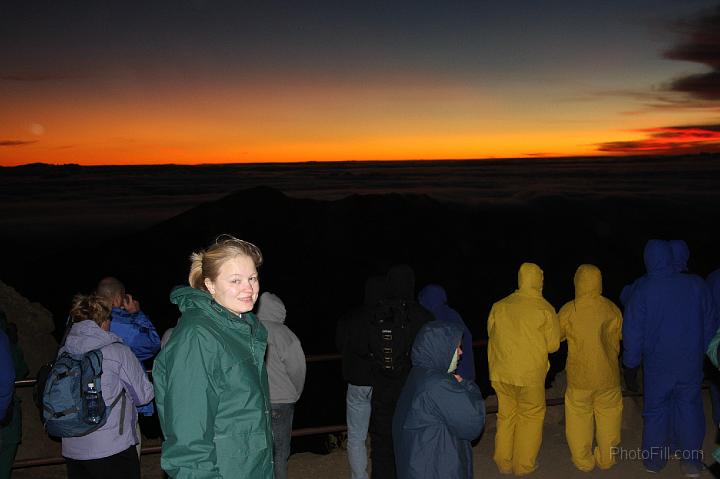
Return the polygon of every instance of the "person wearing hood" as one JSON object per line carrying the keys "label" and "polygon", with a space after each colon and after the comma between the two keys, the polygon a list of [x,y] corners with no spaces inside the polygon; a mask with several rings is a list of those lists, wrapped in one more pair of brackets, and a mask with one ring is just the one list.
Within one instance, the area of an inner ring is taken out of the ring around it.
{"label": "person wearing hood", "polygon": [[[623,404],[620,383],[619,357],[622,326],[622,315],[618,307],[608,299],[602,296],[602,278],[600,270],[595,265],[583,264],[578,267],[574,277],[575,299],[567,303],[560,309],[559,317],[562,339],[568,342],[567,373],[567,388],[565,394],[566,437],[573,462],[578,469],[587,472],[591,471],[596,465],[602,469],[608,469],[616,463],[613,451],[620,443]],[[597,446],[593,449],[593,435]]]}
{"label": "person wearing hood", "polygon": [[294,407],[303,390],[306,373],[306,363],[305,356],[298,337],[284,324],[286,317],[286,307],[278,296],[269,292],[264,292],[258,300],[257,317],[267,330],[266,366],[268,377],[272,419],[274,474],[275,479],[285,479],[287,475],[287,464],[290,453],[291,438]]}
{"label": "person wearing hood", "polygon": [[[705,280],[700,276],[689,272],[688,265],[690,254],[689,248],[687,244],[684,240],[670,240],[669,243],[672,251],[673,265],[674,270],[687,276],[693,277],[696,282],[701,283],[705,283],[711,294],[716,311],[718,311],[718,300],[720,295],[716,294],[715,290],[719,285],[713,285],[712,274]],[[720,422],[720,373],[710,362],[706,362],[705,376],[708,381],[711,403],[711,412],[713,419],[713,423],[717,426]],[[720,324],[715,324],[712,329],[717,330]]]}
{"label": "person wearing hood", "polygon": [[223,234],[207,249],[192,254],[188,287],[174,288],[169,299],[180,308],[181,316],[170,340],[157,356],[153,367],[158,415],[165,440],[162,445],[161,466],[170,477],[211,479],[232,478],[272,479],[274,474],[270,395],[264,358],[267,345],[267,331],[252,312],[259,293],[258,269],[262,262],[262,254],[254,244]]}
{"label": "person wearing hood", "polygon": [[643,253],[648,275],[638,284],[626,308],[623,329],[623,363],[630,368],[643,367],[643,461],[647,471],[656,472],[664,467],[671,454],[677,452],[682,458],[681,466],[687,477],[697,477],[703,468],[702,453],[705,425],[701,389],[704,354],[714,333],[716,314],[711,295],[705,284],[691,275],[679,273],[673,263],[672,246],[666,241],[653,239],[647,242]]}
{"label": "person wearing hood", "polygon": [[441,286],[437,284],[429,284],[422,289],[418,295],[418,302],[424,307],[431,312],[436,320],[453,324],[460,328],[463,332],[462,341],[462,359],[458,366],[457,373],[466,380],[470,380],[475,381],[475,369],[472,334],[459,313],[447,304],[447,295],[445,289]]}
{"label": "person wearing hood", "polygon": [[98,429],[84,436],[62,438],[62,454],[66,461],[68,478],[117,479],[140,478],[140,466],[136,448],[139,439],[136,432],[137,415],[136,406],[149,403],[154,397],[153,388],[142,366],[129,347],[125,345],[120,337],[110,331],[111,311],[106,299],[96,295],[76,295],[70,313],[73,322],[64,344],[58,352],[58,357],[64,352],[74,355],[81,355],[93,350],[100,349],[102,353],[102,394],[106,404],[117,403],[111,410],[106,423]]}
{"label": "person wearing hood", "polygon": [[0,329],[0,421],[4,421],[13,403],[15,374],[15,369],[12,358],[10,340],[4,331]]}
{"label": "person wearing hood", "polygon": [[473,479],[473,458],[471,442],[481,435],[485,420],[485,405],[481,392],[473,380],[464,378],[455,370],[463,353],[461,345],[463,332],[456,324],[435,320],[424,325],[418,334],[412,348],[412,368],[400,396],[393,419],[393,434],[398,479]]}
{"label": "person wearing hood", "polygon": [[[716,426],[720,425],[720,372],[717,368],[717,364],[705,371],[709,380],[709,387],[711,399],[713,421]],[[705,280],[712,296],[716,311],[720,312],[720,268],[709,274]],[[715,328],[717,331],[720,327],[720,323]]]}
{"label": "person wearing hood", "polygon": [[[4,420],[0,417],[0,478],[9,478],[14,460],[18,447],[22,440],[22,409],[20,400],[16,395],[7,410],[7,415]],[[8,323],[7,318],[4,311],[0,310],[0,332],[7,332],[14,371],[16,380],[24,379],[29,373],[28,365],[25,361],[23,352],[18,343],[18,333],[16,323]]]}
{"label": "person wearing hood", "polygon": [[412,366],[410,355],[413,342],[422,325],[432,320],[432,314],[415,301],[415,277],[413,269],[408,265],[395,265],[389,269],[386,278],[387,297],[379,302],[373,310],[373,317],[368,327],[368,346],[371,363],[371,375],[373,389],[371,403],[372,412],[370,424],[372,479],[395,479],[396,475],[392,427],[395,408],[404,384]]}
{"label": "person wearing hood", "polygon": [[336,346],[342,357],[342,368],[343,378],[347,383],[346,401],[347,455],[350,468],[351,479],[368,479],[367,466],[368,461],[366,444],[371,414],[372,383],[371,372],[372,363],[370,359],[368,336],[373,321],[375,308],[386,295],[386,279],[383,275],[370,276],[365,283],[363,305],[352,310],[339,319],[336,330]]}
{"label": "person wearing hood", "polygon": [[545,378],[549,367],[548,354],[558,350],[560,342],[560,326],[555,310],[542,296],[543,273],[539,266],[533,263],[522,263],[518,273],[518,289],[493,305],[488,318],[488,355],[490,378],[498,400],[497,427],[495,442],[494,460],[501,474],[527,475],[537,468],[536,459],[541,445],[543,424],[546,409],[545,392]]}

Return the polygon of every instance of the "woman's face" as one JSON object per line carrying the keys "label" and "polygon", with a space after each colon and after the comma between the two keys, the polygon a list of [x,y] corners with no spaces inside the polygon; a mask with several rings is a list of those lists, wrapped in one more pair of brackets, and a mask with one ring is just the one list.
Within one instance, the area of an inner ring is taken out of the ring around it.
{"label": "woman's face", "polygon": [[237,256],[228,260],[220,267],[218,276],[213,280],[206,278],[204,284],[216,302],[236,314],[240,314],[251,311],[258,297],[259,287],[258,275],[253,260],[247,256]]}

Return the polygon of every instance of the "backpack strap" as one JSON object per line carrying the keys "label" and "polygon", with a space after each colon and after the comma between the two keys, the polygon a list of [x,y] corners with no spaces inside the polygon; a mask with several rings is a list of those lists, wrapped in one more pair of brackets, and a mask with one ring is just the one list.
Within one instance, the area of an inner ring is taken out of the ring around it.
{"label": "backpack strap", "polygon": [[[126,391],[124,387],[118,396],[114,400],[109,407],[110,412],[118,402],[122,399],[119,425],[119,429],[118,434],[122,435],[124,431],[124,424],[126,404]],[[109,345],[117,343],[125,344],[118,340],[99,348],[98,351]]]}
{"label": "backpack strap", "polygon": [[120,393],[115,399],[110,406],[109,409],[112,410],[119,400],[122,399],[121,409],[121,413],[119,424],[119,430],[118,434],[122,436],[124,429],[124,424],[126,400],[126,390],[123,388]]}

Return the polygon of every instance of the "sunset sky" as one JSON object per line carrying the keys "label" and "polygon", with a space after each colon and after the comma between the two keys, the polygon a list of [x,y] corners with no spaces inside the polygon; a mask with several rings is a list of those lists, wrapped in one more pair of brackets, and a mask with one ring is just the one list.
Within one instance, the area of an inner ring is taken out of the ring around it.
{"label": "sunset sky", "polygon": [[196,0],[110,1],[4,0],[0,6],[0,166],[35,162],[94,164],[110,164],[491,158],[719,152],[720,148],[720,1],[679,0],[329,1],[224,1]]}

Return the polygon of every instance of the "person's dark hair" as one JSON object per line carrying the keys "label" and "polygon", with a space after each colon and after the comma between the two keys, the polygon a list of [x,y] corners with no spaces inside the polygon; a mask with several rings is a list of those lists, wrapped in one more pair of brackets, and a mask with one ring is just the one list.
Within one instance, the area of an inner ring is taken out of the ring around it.
{"label": "person's dark hair", "polygon": [[189,275],[189,283],[192,288],[208,291],[205,285],[205,278],[215,281],[219,273],[221,266],[227,261],[238,256],[245,256],[252,259],[256,269],[261,266],[263,259],[260,249],[252,243],[225,234],[219,236],[213,244],[205,250],[192,253],[190,257],[191,263],[191,267]]}
{"label": "person's dark hair", "polygon": [[111,307],[107,299],[96,294],[85,295],[77,294],[73,299],[70,315],[74,323],[89,320],[94,322],[100,327],[104,321],[111,319]]}
{"label": "person's dark hair", "polygon": [[111,277],[104,277],[98,284],[95,293],[112,301],[116,296],[125,296],[125,288],[122,282],[120,282],[117,278]]}

